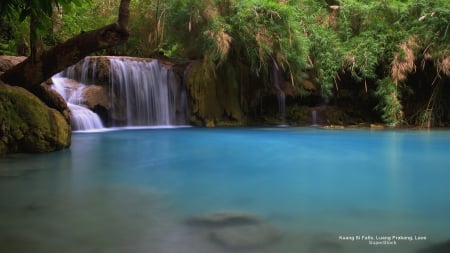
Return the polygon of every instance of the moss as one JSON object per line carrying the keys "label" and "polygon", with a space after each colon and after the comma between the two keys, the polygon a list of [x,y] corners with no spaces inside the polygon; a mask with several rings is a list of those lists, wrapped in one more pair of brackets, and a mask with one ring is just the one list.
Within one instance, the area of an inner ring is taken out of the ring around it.
{"label": "moss", "polygon": [[36,97],[24,89],[19,87],[12,87],[4,84],[0,84],[0,133],[1,137],[0,146],[0,154],[18,152],[45,152],[57,150],[70,146],[71,130],[69,125],[62,115],[56,110],[48,107]]}
{"label": "moss", "polygon": [[[308,125],[312,124],[311,115],[311,110],[308,106],[295,105],[287,107],[286,115],[287,121],[288,119],[289,124],[298,125]],[[278,121],[279,123],[279,119],[278,117]]]}
{"label": "moss", "polygon": [[241,98],[238,82],[236,79],[236,75],[232,67],[226,65],[216,69],[215,74],[210,78],[206,78],[205,71],[205,66],[198,62],[192,65],[189,75],[188,88],[190,96],[190,107],[193,117],[191,121],[195,122],[199,121],[204,122],[204,125],[213,126],[210,122],[216,122],[213,124],[219,126],[226,125],[242,125],[244,120],[240,102]]}

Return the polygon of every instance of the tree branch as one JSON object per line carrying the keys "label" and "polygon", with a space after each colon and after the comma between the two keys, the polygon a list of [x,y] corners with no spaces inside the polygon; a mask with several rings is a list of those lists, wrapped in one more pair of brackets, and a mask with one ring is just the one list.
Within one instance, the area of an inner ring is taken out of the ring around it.
{"label": "tree branch", "polygon": [[31,90],[37,85],[45,81],[55,74],[68,67],[76,63],[80,60],[92,53],[101,50],[113,47],[121,44],[127,41],[129,36],[128,26],[129,14],[129,6],[130,0],[121,0],[117,22],[92,31],[82,33],[56,46],[37,55],[34,62],[29,56],[26,60],[12,68],[0,76],[1,80],[11,85],[20,86],[25,88]]}

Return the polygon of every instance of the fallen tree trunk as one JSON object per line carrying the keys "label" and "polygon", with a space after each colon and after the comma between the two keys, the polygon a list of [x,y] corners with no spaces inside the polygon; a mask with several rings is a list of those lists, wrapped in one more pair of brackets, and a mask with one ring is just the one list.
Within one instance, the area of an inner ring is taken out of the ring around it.
{"label": "fallen tree trunk", "polygon": [[101,50],[113,47],[121,44],[127,41],[129,36],[128,26],[129,14],[129,6],[130,0],[121,0],[118,17],[118,22],[88,32],[84,32],[50,49],[42,52],[33,59],[30,57],[21,63],[12,68],[0,76],[1,80],[8,84],[23,87],[31,91],[35,90],[37,86],[65,68],[76,63],[80,60],[92,53]]}

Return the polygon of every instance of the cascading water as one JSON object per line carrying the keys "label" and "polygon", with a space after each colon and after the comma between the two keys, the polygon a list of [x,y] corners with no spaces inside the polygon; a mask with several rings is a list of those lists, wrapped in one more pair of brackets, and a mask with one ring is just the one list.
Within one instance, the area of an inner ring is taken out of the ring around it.
{"label": "cascading water", "polygon": [[[71,96],[67,95],[64,87],[55,86],[69,103],[80,105],[87,104],[93,107],[100,103],[101,108],[96,107],[102,112],[103,121],[108,125],[113,127],[160,126],[184,125],[187,121],[187,97],[184,77],[177,78],[176,73],[157,60],[126,57],[87,57],[77,64],[66,69],[60,75],[77,81],[76,89],[71,90]],[[104,90],[102,94],[93,95],[92,90]],[[85,99],[82,95],[84,87],[88,90],[83,93],[88,94]]]}
{"label": "cascading water", "polygon": [[[178,81],[174,73],[155,60],[151,61],[138,61],[112,58],[110,61],[110,78],[111,90],[114,95],[124,100],[126,110],[127,126],[173,125],[177,123],[177,101],[186,101],[185,92],[179,91]],[[122,108],[113,108],[113,110],[119,110]]]}
{"label": "cascading water", "polygon": [[93,57],[87,57],[77,64],[71,66],[62,71],[61,74],[63,76],[77,81],[83,84],[95,84],[96,79],[97,65],[97,58]]}
{"label": "cascading water", "polygon": [[67,78],[60,77],[62,76],[58,74],[52,77],[53,85],[53,89],[57,91],[66,101],[71,113],[71,125],[73,130],[77,131],[86,130],[99,129],[103,128],[102,122],[98,115],[82,105],[83,101],[82,93],[85,86],[83,84],[79,84],[78,87],[67,86]]}
{"label": "cascading water", "polygon": [[312,110],[311,113],[311,126],[315,127],[320,125],[317,124],[317,110]]}
{"label": "cascading water", "polygon": [[88,130],[99,129],[103,128],[103,124],[102,124],[101,120],[97,114],[88,109],[83,106],[68,103],[68,106],[71,112],[71,125],[74,131],[75,130]]}

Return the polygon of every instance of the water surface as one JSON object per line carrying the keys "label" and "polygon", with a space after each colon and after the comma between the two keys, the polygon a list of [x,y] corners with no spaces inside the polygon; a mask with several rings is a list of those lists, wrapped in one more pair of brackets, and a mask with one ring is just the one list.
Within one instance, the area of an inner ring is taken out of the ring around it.
{"label": "water surface", "polygon": [[[406,131],[332,130],[300,128],[267,128],[211,129],[182,128],[177,129],[140,129],[74,134],[70,150],[40,155],[12,155],[0,159],[0,252],[149,252],[174,253],[183,252],[212,253],[237,252],[212,240],[210,231],[189,226],[185,221],[190,217],[207,213],[233,211],[258,216],[280,232],[281,238],[275,242],[239,249],[240,252],[414,252],[450,238],[450,180],[450,131]],[[406,240],[397,240],[395,245],[370,246],[367,237],[356,240],[357,236],[371,236],[377,241],[376,237],[406,236]],[[425,240],[416,240],[416,236],[424,236]]]}

